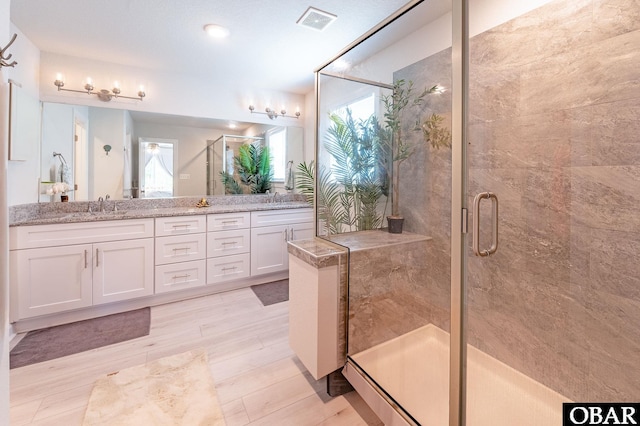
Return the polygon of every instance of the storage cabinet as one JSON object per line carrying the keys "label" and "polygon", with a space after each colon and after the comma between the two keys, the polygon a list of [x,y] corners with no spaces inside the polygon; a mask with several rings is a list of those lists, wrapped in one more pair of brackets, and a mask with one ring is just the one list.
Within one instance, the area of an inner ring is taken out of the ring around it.
{"label": "storage cabinet", "polygon": [[93,278],[93,305],[125,300],[137,297],[152,295],[154,291],[153,264],[153,238],[129,240],[93,244],[94,257]]}
{"label": "storage cabinet", "polygon": [[153,219],[125,221],[108,221],[97,223],[78,223],[11,228],[11,319],[15,320],[56,313],[79,308],[153,294],[153,223]]}
{"label": "storage cabinet", "polygon": [[243,278],[250,277],[250,251],[251,247],[250,212],[240,212],[209,215],[207,219],[207,271],[207,285],[213,285]]}
{"label": "storage cabinet", "polygon": [[285,211],[279,210],[252,212],[251,217],[251,275],[254,276],[287,270],[289,266],[287,246],[287,242],[297,239],[305,239],[314,237],[313,213],[311,209],[298,209],[291,211]]}
{"label": "storage cabinet", "polygon": [[201,214],[196,216],[165,217],[156,219],[155,258],[155,293],[163,293],[191,288],[204,286],[206,281],[205,275],[206,241],[206,216]]}
{"label": "storage cabinet", "polygon": [[10,251],[12,283],[21,283],[12,287],[12,316],[20,319],[49,314],[85,307],[92,305],[92,244]]}
{"label": "storage cabinet", "polygon": [[287,241],[314,237],[314,229],[312,208],[299,209],[192,215],[156,218],[111,220],[47,225],[19,226],[10,228],[10,264],[11,301],[10,320],[15,321],[169,292],[208,286],[228,289],[231,281],[233,286],[268,281],[270,277],[262,275],[286,271],[289,266],[287,248]]}

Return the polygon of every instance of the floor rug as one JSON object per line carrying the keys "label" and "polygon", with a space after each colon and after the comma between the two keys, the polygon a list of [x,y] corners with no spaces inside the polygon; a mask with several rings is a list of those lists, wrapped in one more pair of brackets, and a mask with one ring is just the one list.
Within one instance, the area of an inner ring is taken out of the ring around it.
{"label": "floor rug", "polygon": [[251,288],[256,295],[260,300],[264,306],[266,306],[277,303],[287,301],[289,300],[289,279],[269,283],[251,286]]}
{"label": "floor rug", "polygon": [[105,425],[134,426],[149,425],[160,426],[225,425],[224,419],[208,364],[206,350],[199,349],[152,361],[146,364],[121,370],[98,379],[93,388],[85,414],[83,425]]}
{"label": "floor rug", "polygon": [[150,318],[150,308],[143,308],[137,310],[56,326],[29,332],[10,352],[10,368],[16,368],[53,359],[140,337],[144,336],[149,334]]}

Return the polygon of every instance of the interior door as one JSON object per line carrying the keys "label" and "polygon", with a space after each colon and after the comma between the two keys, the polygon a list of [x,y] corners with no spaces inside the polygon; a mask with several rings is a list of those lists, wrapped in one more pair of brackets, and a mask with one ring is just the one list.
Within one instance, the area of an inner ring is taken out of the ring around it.
{"label": "interior door", "polygon": [[162,198],[175,196],[175,173],[177,161],[177,140],[154,138],[139,138],[139,164],[138,168],[139,172],[140,198]]}

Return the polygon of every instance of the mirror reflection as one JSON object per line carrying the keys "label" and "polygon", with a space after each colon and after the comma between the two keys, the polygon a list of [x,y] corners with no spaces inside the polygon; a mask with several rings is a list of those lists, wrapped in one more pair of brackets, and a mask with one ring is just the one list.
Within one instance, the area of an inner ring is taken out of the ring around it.
{"label": "mirror reflection", "polygon": [[[252,135],[224,134],[214,141],[208,141],[207,150],[207,195],[224,195],[273,192],[285,192],[294,190],[294,168],[304,160],[302,128],[296,127],[274,126],[256,126],[252,128]],[[268,173],[262,170],[267,162]]]}
{"label": "mirror reflection", "polygon": [[[235,158],[242,143],[217,143],[224,135],[261,141],[277,157],[272,160],[274,173],[271,192],[285,193],[287,165],[291,162],[293,169],[304,160],[303,128],[293,126],[278,126],[241,122],[232,132],[225,121],[105,108],[43,102],[41,116],[41,182],[59,182],[61,162],[53,153],[59,153],[66,159],[69,169],[66,175],[69,200],[93,200],[108,195],[113,199],[145,197],[150,198],[180,196],[229,195],[222,182],[221,172],[230,171],[229,166],[232,162],[222,160]],[[51,197],[42,191],[40,201],[50,201]],[[58,201],[61,194],[56,194],[53,198]],[[230,153],[223,157],[228,146]]]}

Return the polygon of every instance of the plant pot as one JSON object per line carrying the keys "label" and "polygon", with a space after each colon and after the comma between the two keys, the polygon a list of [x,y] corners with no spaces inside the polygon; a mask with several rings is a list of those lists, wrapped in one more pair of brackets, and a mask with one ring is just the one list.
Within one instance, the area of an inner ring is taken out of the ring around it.
{"label": "plant pot", "polygon": [[391,233],[402,233],[404,218],[405,217],[399,216],[387,216],[388,228],[388,232]]}
{"label": "plant pot", "polygon": [[68,202],[69,198],[68,195],[61,195],[61,202]]}

